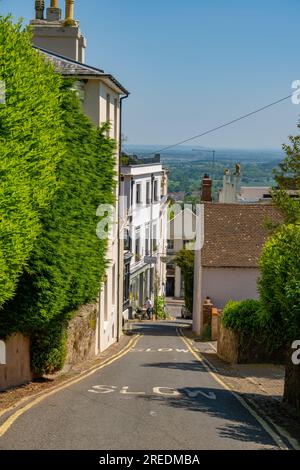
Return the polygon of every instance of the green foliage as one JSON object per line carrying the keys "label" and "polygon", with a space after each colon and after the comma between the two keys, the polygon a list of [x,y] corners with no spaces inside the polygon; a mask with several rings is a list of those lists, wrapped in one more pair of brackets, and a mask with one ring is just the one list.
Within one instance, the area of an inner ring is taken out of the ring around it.
{"label": "green foliage", "polygon": [[71,84],[66,82],[63,86],[63,98],[62,102],[64,126],[64,141],[67,150],[64,157],[58,165],[57,173],[60,186],[51,205],[43,212],[42,219],[43,229],[36,242],[35,247],[22,276],[15,298],[5,306],[0,318],[10,320],[10,328],[20,328],[31,336],[32,358],[33,370],[38,374],[53,372],[61,368],[64,360],[66,331],[71,312],[81,305],[95,300],[99,291],[100,281],[105,272],[107,241],[97,238],[96,230],[99,219],[96,215],[98,204],[114,204],[115,172],[115,143],[106,136],[107,127],[98,130],[82,112],[77,96],[71,89]]}
{"label": "green foliage", "polygon": [[[186,193],[185,202],[190,203],[199,202],[201,181],[206,172],[213,178],[213,186],[214,200],[218,201],[218,193],[223,184],[224,169],[229,168],[233,173],[235,170],[235,160],[233,155],[228,154],[228,158],[223,157],[212,166],[212,160],[206,158],[202,160],[192,160],[187,153],[181,160],[169,159],[165,157],[164,164],[169,170],[169,193],[182,191]],[[278,158],[274,159],[270,159],[270,155],[263,156],[263,154],[258,154],[256,162],[252,155],[253,161],[247,160],[242,162],[242,186],[263,186],[272,187],[274,184],[274,179],[271,171],[277,166]],[[240,156],[236,155],[236,159],[239,160]]]}
{"label": "green foliage", "polygon": [[[272,198],[274,203],[280,210],[283,216],[283,223],[287,224],[291,224],[300,223],[300,198],[291,198],[288,192],[284,190],[279,190],[277,189],[272,191]],[[272,228],[278,228],[278,224]]]}
{"label": "green foliage", "polygon": [[[275,180],[279,188],[275,188],[272,193],[272,197],[274,202],[281,211],[284,217],[284,223],[291,224],[300,223],[300,198],[291,198],[287,190],[296,190],[300,191],[300,135],[295,136],[290,136],[290,145],[283,145],[283,149],[287,155],[281,164],[280,162],[278,169],[274,171]],[[300,129],[300,122],[297,127]]]}
{"label": "green foliage", "polygon": [[165,297],[161,296],[157,296],[155,299],[154,304],[154,312],[158,320],[159,319],[166,319],[168,316],[166,310],[166,308]]}
{"label": "green foliage", "polygon": [[[300,135],[295,136],[290,136],[289,138],[290,144],[283,144],[283,150],[285,151],[286,155],[285,159],[279,165],[279,169],[274,171],[275,179],[277,183],[281,189],[300,189]],[[298,129],[300,129],[300,123],[298,123]]]}
{"label": "green foliage", "polygon": [[200,340],[205,342],[206,341],[211,341],[212,335],[212,331],[211,324],[207,324],[205,325],[204,325]]}
{"label": "green foliage", "polygon": [[264,326],[270,332],[269,336],[274,343],[289,342],[299,338],[300,334],[300,265],[299,261],[300,245],[300,226],[291,224],[282,226],[272,237],[266,244],[261,257],[260,264],[261,276],[259,280],[259,289],[264,313],[263,318]]}
{"label": "green foliage", "polygon": [[187,309],[191,312],[193,312],[193,302],[194,280],[194,251],[190,250],[182,249],[177,255],[175,259],[175,263],[181,268],[184,280],[185,300],[185,305]]}
{"label": "green foliage", "polygon": [[42,57],[32,48],[30,31],[22,28],[21,23],[14,25],[9,17],[5,18],[0,16],[0,80],[4,82],[6,87],[6,104],[0,104],[0,172],[1,176],[0,197],[0,307],[13,296],[20,274],[34,246],[35,241],[41,230],[40,217],[41,211],[46,209],[52,199],[57,188],[56,167],[63,155],[61,110],[60,106],[61,94],[60,87],[61,79],[54,71],[53,66],[46,64]]}
{"label": "green foliage", "polygon": [[248,300],[236,301],[229,301],[225,306],[222,312],[222,321],[225,327],[233,330],[238,332],[249,333],[258,333],[261,329],[261,314],[262,306],[260,301],[249,299]]}

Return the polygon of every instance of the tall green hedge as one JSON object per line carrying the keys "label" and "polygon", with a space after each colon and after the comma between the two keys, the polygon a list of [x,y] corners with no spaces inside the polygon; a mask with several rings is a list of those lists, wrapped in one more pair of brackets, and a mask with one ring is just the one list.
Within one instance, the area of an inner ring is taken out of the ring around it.
{"label": "tall green hedge", "polygon": [[64,346],[66,329],[71,312],[79,306],[95,299],[99,291],[101,277],[105,273],[107,241],[97,238],[96,230],[99,219],[96,215],[98,204],[114,204],[115,171],[114,142],[106,136],[106,128],[98,130],[82,112],[80,103],[70,84],[65,82],[62,97],[64,141],[67,151],[57,167],[59,188],[50,207],[43,212],[42,221],[42,232],[36,241],[34,250],[21,278],[15,298],[6,305],[1,319],[9,321],[5,330],[20,328],[31,336],[32,360],[33,370],[37,373],[52,373],[63,366],[65,350]]}
{"label": "tall green hedge", "polygon": [[22,269],[34,247],[35,241],[41,229],[40,214],[51,201],[57,188],[56,167],[63,154],[62,135],[60,77],[55,73],[53,67],[45,62],[31,46],[31,36],[28,30],[23,30],[21,23],[13,24],[11,18],[0,17],[0,80],[6,84],[6,104],[0,104],[0,268],[0,307],[13,296]]}

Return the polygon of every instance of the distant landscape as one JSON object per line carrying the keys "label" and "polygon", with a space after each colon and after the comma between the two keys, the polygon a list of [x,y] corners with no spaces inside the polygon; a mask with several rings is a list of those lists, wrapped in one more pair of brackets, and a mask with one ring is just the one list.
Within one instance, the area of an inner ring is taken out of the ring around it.
{"label": "distant landscape", "polygon": [[[216,149],[214,159],[212,150],[201,147],[183,147],[167,150],[161,153],[161,160],[164,165],[169,171],[169,192],[185,192],[187,200],[198,198],[195,192],[199,192],[202,178],[205,173],[209,174],[213,178],[214,198],[217,198],[218,191],[222,186],[222,182],[224,171],[227,168],[234,172],[236,162],[240,163],[242,168],[242,186],[271,186],[274,184],[273,175],[273,170],[283,158],[283,152],[279,151],[263,150]],[[143,157],[152,156],[164,147],[156,146],[136,146],[125,145],[126,152],[136,154]]]}

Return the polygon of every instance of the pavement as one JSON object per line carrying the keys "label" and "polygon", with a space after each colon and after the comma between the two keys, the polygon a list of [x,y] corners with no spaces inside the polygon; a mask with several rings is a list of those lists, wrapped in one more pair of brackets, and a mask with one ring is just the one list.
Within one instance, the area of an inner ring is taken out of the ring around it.
{"label": "pavement", "polygon": [[[289,442],[271,425],[234,392],[203,362],[194,345],[181,335],[190,324],[177,318],[172,321],[134,324],[133,331],[136,335],[125,349],[94,370],[72,382],[19,406],[0,414],[0,450],[62,449],[79,450],[89,449],[100,450],[179,450],[226,449],[235,450],[258,449],[289,449]],[[176,316],[176,311],[170,313]]]}

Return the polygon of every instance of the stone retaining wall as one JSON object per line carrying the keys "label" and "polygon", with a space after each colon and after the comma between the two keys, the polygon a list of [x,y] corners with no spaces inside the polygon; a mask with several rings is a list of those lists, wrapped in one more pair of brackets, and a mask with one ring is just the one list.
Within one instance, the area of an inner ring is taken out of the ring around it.
{"label": "stone retaining wall", "polygon": [[97,304],[89,304],[81,307],[77,312],[75,317],[71,321],[68,328],[67,355],[65,365],[68,366],[76,364],[95,357],[96,341],[96,329],[98,306]]}
{"label": "stone retaining wall", "polygon": [[279,350],[271,353],[267,348],[264,340],[241,334],[225,328],[220,317],[219,318],[219,329],[217,351],[219,357],[226,362],[239,364],[256,363],[279,363],[284,364],[286,355],[284,350]]}

